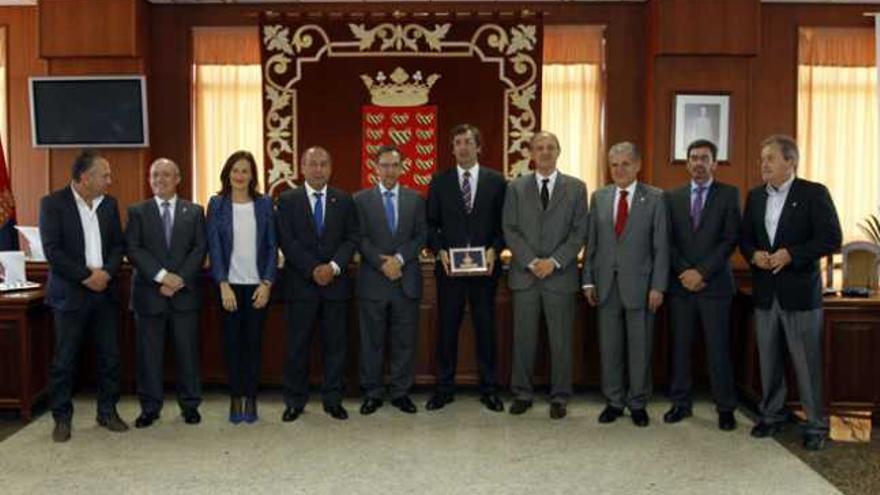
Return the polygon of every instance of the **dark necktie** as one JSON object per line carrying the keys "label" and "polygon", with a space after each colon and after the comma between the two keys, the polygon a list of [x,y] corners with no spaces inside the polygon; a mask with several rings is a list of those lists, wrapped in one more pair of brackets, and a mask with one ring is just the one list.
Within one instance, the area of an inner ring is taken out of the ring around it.
{"label": "dark necktie", "polygon": [[619,199],[617,207],[617,215],[615,225],[615,233],[618,238],[623,234],[628,217],[628,203],[627,201],[628,191],[624,190],[619,190]]}
{"label": "dark necktie", "polygon": [[545,177],[542,181],[542,186],[540,196],[541,201],[543,210],[547,209],[549,202],[549,189],[548,187],[549,179]]}
{"label": "dark necktie", "polygon": [[466,214],[470,214],[472,209],[472,192],[470,180],[471,175],[470,171],[465,171],[463,174],[463,178],[461,186],[462,192],[462,197],[464,204]]}
{"label": "dark necktie", "polygon": [[170,248],[171,244],[171,240],[173,224],[170,208],[170,202],[166,200],[162,202],[162,206],[163,210],[162,215],[162,219],[164,234],[166,242],[166,246]]}
{"label": "dark necktie", "polygon": [[696,195],[691,205],[691,209],[692,227],[695,232],[700,225],[701,215],[704,204],[704,194],[707,187],[702,185],[697,187],[695,191]]}
{"label": "dark necktie", "polygon": [[324,209],[322,197],[324,193],[318,192],[313,193],[316,200],[314,207],[314,219],[316,231],[319,236],[323,234],[324,222]]}

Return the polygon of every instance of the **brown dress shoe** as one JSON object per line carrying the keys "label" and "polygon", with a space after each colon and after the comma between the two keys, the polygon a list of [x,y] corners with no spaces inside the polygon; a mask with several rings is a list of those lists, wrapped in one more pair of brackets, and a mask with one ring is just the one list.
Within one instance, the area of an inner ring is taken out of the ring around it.
{"label": "brown dress shoe", "polygon": [[55,424],[52,435],[53,441],[59,443],[67,442],[71,436],[71,424],[69,420],[67,421],[60,420],[55,422]]}

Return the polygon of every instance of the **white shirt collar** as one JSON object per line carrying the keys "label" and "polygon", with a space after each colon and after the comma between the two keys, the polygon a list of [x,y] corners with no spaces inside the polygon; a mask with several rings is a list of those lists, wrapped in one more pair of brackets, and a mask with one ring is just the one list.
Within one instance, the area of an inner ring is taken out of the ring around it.
{"label": "white shirt collar", "polygon": [[615,194],[619,194],[621,190],[624,190],[628,192],[628,198],[632,198],[634,195],[635,190],[638,183],[638,181],[634,180],[631,184],[626,187],[622,189],[615,185]]}
{"label": "white shirt collar", "polygon": [[326,198],[327,188],[327,183],[320,190],[316,190],[311,187],[307,182],[303,182],[305,187],[309,198],[314,198],[314,193],[321,193],[322,197]]}
{"label": "white shirt collar", "polygon": [[714,178],[710,178],[706,183],[701,185],[696,183],[697,182],[693,180],[692,179],[690,183],[691,185],[691,193],[694,193],[697,189],[699,187],[704,187],[707,192],[708,190],[714,182]]}
{"label": "white shirt collar", "polygon": [[554,169],[554,171],[548,176],[541,175],[536,169],[534,174],[537,181],[539,188],[542,184],[543,179],[549,179],[549,187],[556,183],[555,182],[558,176],[558,169]]}
{"label": "white shirt collar", "polygon": [[91,209],[88,204],[79,194],[71,182],[70,188],[74,196],[76,203],[81,205],[86,208],[91,210],[92,212],[96,211],[103,199],[105,195],[96,196],[92,201]]}
{"label": "white shirt collar", "polygon": [[178,198],[176,194],[167,200],[162,199],[158,196],[153,196],[161,213],[163,207],[162,204],[166,201],[170,202],[170,208],[172,212],[175,210],[176,204]]}
{"label": "white shirt collar", "polygon": [[768,195],[781,194],[787,194],[795,178],[795,174],[791,174],[793,175],[780,186],[781,187],[776,188],[768,182],[766,188]]}
{"label": "white shirt collar", "polygon": [[384,197],[385,193],[389,191],[393,192],[393,197],[396,197],[395,198],[399,196],[399,192],[400,184],[398,181],[393,188],[389,190],[380,182],[379,187],[380,195]]}
{"label": "white shirt collar", "polygon": [[456,166],[459,178],[460,179],[462,178],[465,172],[470,172],[471,178],[474,178],[478,173],[480,166],[478,162],[468,169],[463,168],[460,164]]}

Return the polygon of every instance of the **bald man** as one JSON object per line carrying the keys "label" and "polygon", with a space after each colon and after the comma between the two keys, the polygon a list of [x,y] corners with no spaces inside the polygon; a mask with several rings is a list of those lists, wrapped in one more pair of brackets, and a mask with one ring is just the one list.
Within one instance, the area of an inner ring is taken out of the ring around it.
{"label": "bald man", "polygon": [[199,318],[201,303],[199,276],[206,253],[206,240],[203,207],[178,197],[177,188],[181,180],[180,170],[176,163],[166,158],[160,158],[151,163],[149,181],[154,197],[129,207],[126,240],[128,257],[136,270],[132,278],[132,306],[137,326],[137,389],[142,411],[135,423],[136,428],[148,428],[159,418],[163,403],[164,342],[166,333],[170,333],[174,348],[177,374],[178,402],[185,424],[198,424],[201,419],[198,409],[201,399],[201,384],[199,368]]}
{"label": "bald man", "polygon": [[284,286],[287,305],[288,338],[283,390],[285,410],[281,419],[285,422],[295,421],[303,412],[308,398],[309,349],[316,321],[320,329],[324,375],[322,394],[324,411],[335,419],[344,420],[349,416],[342,404],[346,360],[347,338],[346,312],[351,293],[351,284],[346,271],[358,240],[357,214],[351,196],[339,189],[328,186],[332,171],[331,155],[320,146],[306,149],[299,163],[305,180],[303,186],[280,194],[277,218],[280,245],[285,257]]}

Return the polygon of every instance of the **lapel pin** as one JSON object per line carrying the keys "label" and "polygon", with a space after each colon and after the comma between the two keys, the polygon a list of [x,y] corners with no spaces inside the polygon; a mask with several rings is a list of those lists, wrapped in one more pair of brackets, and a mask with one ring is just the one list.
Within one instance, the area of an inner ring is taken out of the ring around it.
{"label": "lapel pin", "polygon": [[799,204],[795,201],[791,203],[791,207],[797,207],[797,204]]}

